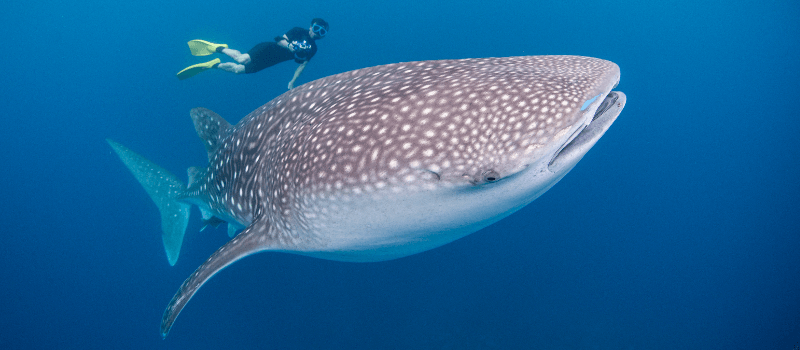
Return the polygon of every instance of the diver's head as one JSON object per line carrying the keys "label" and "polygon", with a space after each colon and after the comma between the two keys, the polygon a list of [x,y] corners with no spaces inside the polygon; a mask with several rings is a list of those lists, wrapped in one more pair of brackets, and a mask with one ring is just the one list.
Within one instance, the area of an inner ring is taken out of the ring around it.
{"label": "diver's head", "polygon": [[316,40],[322,38],[326,36],[329,29],[328,23],[324,20],[320,18],[315,18],[311,21],[311,25],[309,29],[309,34],[311,38]]}

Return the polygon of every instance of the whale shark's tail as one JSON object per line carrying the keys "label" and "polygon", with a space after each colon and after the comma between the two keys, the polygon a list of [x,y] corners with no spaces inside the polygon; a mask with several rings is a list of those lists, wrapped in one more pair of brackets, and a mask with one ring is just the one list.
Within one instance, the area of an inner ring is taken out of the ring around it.
{"label": "whale shark's tail", "polygon": [[176,176],[129,149],[110,139],[105,139],[143,187],[159,209],[161,217],[162,235],[163,243],[170,265],[174,265],[178,259],[183,239],[188,223],[191,205],[177,200],[186,187]]}

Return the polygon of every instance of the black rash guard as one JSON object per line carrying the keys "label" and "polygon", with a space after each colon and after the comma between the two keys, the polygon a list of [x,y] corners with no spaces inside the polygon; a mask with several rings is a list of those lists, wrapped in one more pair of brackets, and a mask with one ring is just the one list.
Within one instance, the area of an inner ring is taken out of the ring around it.
{"label": "black rash guard", "polygon": [[245,73],[254,73],[274,65],[278,63],[294,59],[298,63],[303,63],[308,61],[317,53],[317,46],[314,40],[309,36],[307,27],[306,29],[295,27],[286,32],[285,36],[289,39],[289,43],[296,41],[301,42],[305,40],[312,47],[306,57],[298,58],[289,50],[278,45],[277,42],[284,39],[282,36],[276,37],[274,42],[266,42],[260,43],[253,47],[248,53],[250,55],[251,61],[245,65]]}

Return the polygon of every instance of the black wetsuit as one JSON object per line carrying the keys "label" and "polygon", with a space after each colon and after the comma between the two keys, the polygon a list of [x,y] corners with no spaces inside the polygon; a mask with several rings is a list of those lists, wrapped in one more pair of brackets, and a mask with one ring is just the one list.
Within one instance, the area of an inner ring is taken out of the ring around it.
{"label": "black wetsuit", "polygon": [[245,73],[254,73],[274,65],[278,63],[294,59],[298,63],[302,63],[310,60],[317,53],[317,46],[314,40],[310,37],[308,28],[303,29],[295,26],[284,35],[289,38],[288,43],[295,41],[301,42],[305,40],[311,47],[310,51],[303,57],[298,57],[291,51],[278,45],[277,42],[285,39],[282,36],[276,37],[274,42],[266,42],[260,43],[253,47],[248,53],[251,59],[249,63],[245,65]]}

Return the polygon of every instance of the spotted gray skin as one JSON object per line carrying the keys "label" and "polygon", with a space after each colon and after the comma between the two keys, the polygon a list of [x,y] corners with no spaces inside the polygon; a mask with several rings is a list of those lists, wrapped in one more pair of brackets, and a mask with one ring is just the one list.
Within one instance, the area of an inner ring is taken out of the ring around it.
{"label": "spotted gray skin", "polygon": [[[243,257],[261,251],[282,251],[341,261],[379,261],[402,257],[435,248],[488,226],[533,201],[563,177],[610,127],[624,106],[625,94],[610,91],[619,82],[619,69],[614,63],[594,58],[571,56],[531,56],[521,57],[430,61],[391,64],[352,71],[314,81],[281,95],[232,126],[208,109],[196,108],[190,113],[210,155],[208,169],[191,168],[189,189],[169,197],[177,203],[199,205],[205,219],[218,218],[244,230],[216,252],[183,283],[164,313],[160,332],[166,337],[177,315],[200,286],[221,269]],[[152,177],[178,181],[159,170]],[[115,148],[122,158],[128,150],[117,144]]]}

